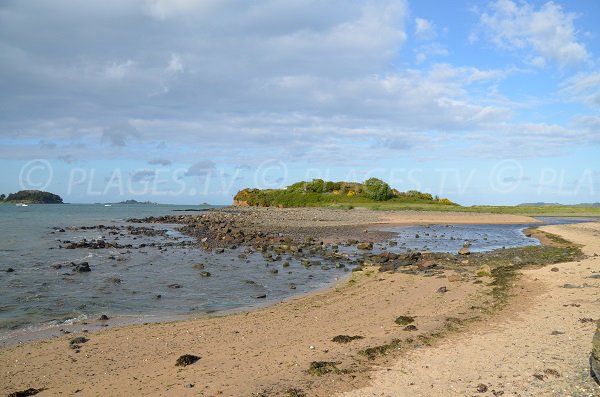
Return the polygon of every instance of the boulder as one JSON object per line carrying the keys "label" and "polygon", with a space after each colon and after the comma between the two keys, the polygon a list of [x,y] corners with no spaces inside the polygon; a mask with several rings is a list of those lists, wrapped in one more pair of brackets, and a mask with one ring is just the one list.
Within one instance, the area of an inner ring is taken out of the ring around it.
{"label": "boulder", "polygon": [[596,331],[592,341],[592,353],[590,359],[591,369],[595,376],[597,381],[600,383],[600,319],[597,324]]}
{"label": "boulder", "polygon": [[470,254],[470,250],[469,247],[465,246],[463,246],[458,252],[459,255],[468,255]]}
{"label": "boulder", "polygon": [[487,277],[491,276],[491,269],[489,265],[483,265],[479,267],[476,272],[476,276],[481,277]]}
{"label": "boulder", "polygon": [[81,273],[86,272],[90,272],[91,270],[90,266],[89,266],[88,262],[82,262],[82,263],[74,265],[74,270],[77,272]]}
{"label": "boulder", "polygon": [[363,242],[365,243],[360,243],[356,245],[357,249],[362,250],[372,250],[373,248],[373,243],[371,242]]}

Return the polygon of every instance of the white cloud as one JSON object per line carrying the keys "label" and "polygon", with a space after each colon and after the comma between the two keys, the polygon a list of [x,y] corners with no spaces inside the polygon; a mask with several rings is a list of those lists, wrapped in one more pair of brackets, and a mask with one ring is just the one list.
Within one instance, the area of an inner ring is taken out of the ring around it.
{"label": "white cloud", "polygon": [[146,0],[146,11],[152,16],[158,19],[162,20],[189,14],[193,12],[208,12],[227,2],[224,0]]}
{"label": "white cloud", "polygon": [[[544,4],[538,9],[526,2],[516,3],[512,0],[496,0],[487,11],[480,15],[480,21],[486,37],[499,47],[521,51],[526,54],[525,59],[528,63],[540,66],[545,66],[547,62],[556,62],[560,67],[579,64],[588,59],[589,55],[585,45],[578,40],[574,22],[577,16],[575,13],[567,12],[559,5],[551,1]],[[529,54],[530,49],[534,51],[535,55]]]}
{"label": "white cloud", "polygon": [[565,80],[560,87],[560,92],[571,100],[584,103],[589,106],[596,107],[600,107],[600,72],[592,72],[590,73],[579,73]]}
{"label": "white cloud", "polygon": [[181,60],[180,56],[177,56],[179,55],[173,53],[170,58],[169,63],[166,69],[168,71],[166,72],[176,73],[181,72],[184,70],[184,66]]}
{"label": "white cloud", "polygon": [[415,20],[415,35],[417,39],[424,40],[429,40],[434,39],[437,35],[435,25],[431,22],[425,19],[416,17]]}
{"label": "white cloud", "polygon": [[105,76],[110,79],[120,79],[124,78],[131,68],[133,67],[134,63],[131,59],[121,63],[116,62],[112,62],[106,67],[105,72]]}

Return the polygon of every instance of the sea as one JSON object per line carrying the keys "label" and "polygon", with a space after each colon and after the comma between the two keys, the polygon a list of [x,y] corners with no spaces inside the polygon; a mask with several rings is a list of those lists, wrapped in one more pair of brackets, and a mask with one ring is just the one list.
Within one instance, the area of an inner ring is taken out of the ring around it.
{"label": "sea", "polygon": [[[248,309],[267,305],[298,295],[324,288],[350,274],[349,269],[332,266],[303,267],[298,259],[287,257],[278,262],[267,262],[261,254],[245,252],[245,248],[229,249],[223,253],[207,252],[194,246],[194,239],[180,233],[177,225],[128,223],[126,219],[179,214],[198,214],[211,206],[144,205],[140,204],[76,204],[19,206],[2,203],[0,212],[0,346],[56,335],[69,330],[90,329],[136,323],[168,321]],[[375,251],[386,249],[398,251],[425,250],[443,252],[455,252],[467,243],[474,252],[501,248],[540,244],[537,240],[525,236],[522,231],[527,225],[443,225],[439,226],[417,226],[385,229],[396,233],[397,246],[388,248],[385,244],[376,244]],[[97,249],[85,248],[65,249],[70,243],[84,240],[118,241],[120,247]],[[159,231],[154,236],[127,234],[127,226],[146,226]],[[86,262],[90,272],[74,272],[74,266]],[[546,218],[545,223],[564,223],[573,221]],[[346,246],[343,250],[350,255],[359,254]],[[104,314],[110,321],[99,320]],[[290,262],[288,267],[281,266],[284,261]]]}

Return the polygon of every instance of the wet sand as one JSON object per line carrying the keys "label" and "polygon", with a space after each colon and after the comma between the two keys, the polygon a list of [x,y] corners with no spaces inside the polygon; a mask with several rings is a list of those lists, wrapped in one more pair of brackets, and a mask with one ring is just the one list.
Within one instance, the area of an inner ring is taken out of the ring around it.
{"label": "wet sand", "polygon": [[589,356],[592,340],[600,314],[600,223],[583,224],[542,227],[542,229],[582,245],[582,249],[589,257],[581,261],[558,264],[524,272],[510,305],[489,321],[475,325],[470,331],[447,339],[435,347],[414,350],[396,362],[375,372],[368,387],[342,394],[347,397],[392,395],[397,396],[468,396],[472,395],[491,396],[600,396],[600,387],[590,376]]}

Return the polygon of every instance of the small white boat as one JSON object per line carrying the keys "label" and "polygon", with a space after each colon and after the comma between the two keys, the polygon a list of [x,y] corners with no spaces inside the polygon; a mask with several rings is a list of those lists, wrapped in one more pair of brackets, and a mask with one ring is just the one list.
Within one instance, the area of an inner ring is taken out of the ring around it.
{"label": "small white boat", "polygon": [[29,205],[22,203],[17,203],[16,206],[21,207],[26,207]]}
{"label": "small white boat", "polygon": [[106,207],[110,207],[113,205],[109,204],[105,204],[104,206]]}

